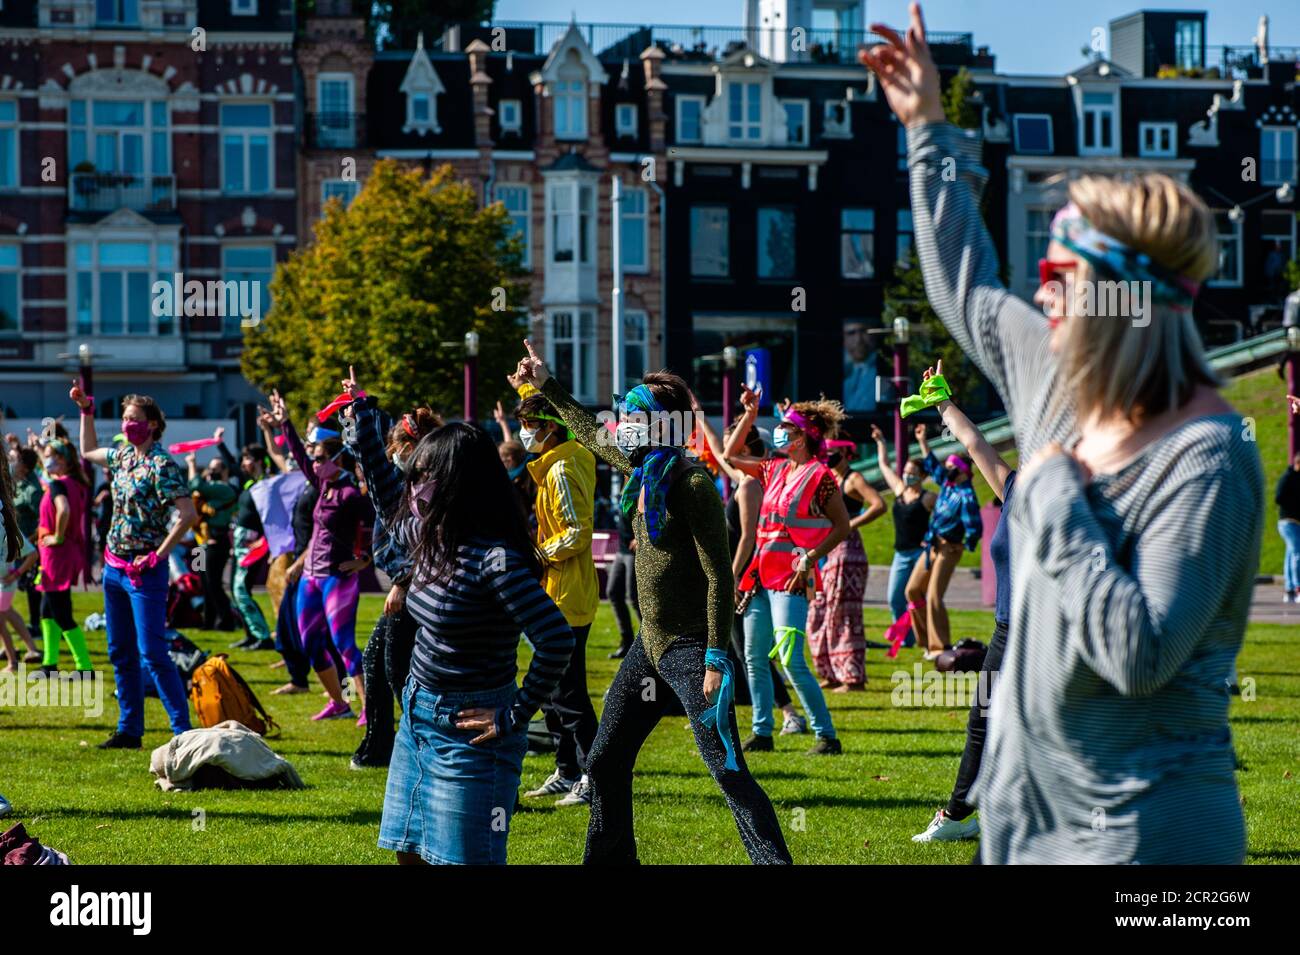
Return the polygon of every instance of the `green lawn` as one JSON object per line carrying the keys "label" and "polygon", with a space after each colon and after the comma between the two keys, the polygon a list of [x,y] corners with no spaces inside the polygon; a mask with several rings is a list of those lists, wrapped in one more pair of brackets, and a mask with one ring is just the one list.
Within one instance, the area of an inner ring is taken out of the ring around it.
{"label": "green lawn", "polygon": [[[164,794],[152,785],[147,752],[167,739],[164,714],[157,700],[147,702],[146,750],[101,752],[93,748],[115,723],[116,707],[110,698],[99,719],[86,719],[79,710],[0,709],[0,789],[33,834],[82,863],[388,863],[392,857],[375,846],[385,777],[384,771],[351,772],[346,764],[362,733],[350,722],[309,723],[308,716],[323,704],[318,693],[272,698],[284,671],[267,668],[275,654],[232,651],[232,660],[286,731],[272,747],[292,761],[310,788],[299,792],[218,792]],[[965,709],[901,709],[891,705],[890,667],[878,650],[869,652],[870,689],[865,694],[828,696],[846,752],[839,758],[805,756],[810,737],[779,737],[776,753],[754,755],[749,763],[776,806],[797,863],[966,863],[974,844],[920,846],[909,841],[948,796],[963,741]],[[1300,668],[1295,667],[1296,632],[1280,626],[1255,625],[1249,632],[1241,663],[1241,677],[1256,680],[1256,700],[1233,700],[1233,713],[1252,862],[1300,862],[1300,831],[1293,824],[1300,764]],[[746,858],[723,800],[701,766],[683,717],[667,718],[648,740],[637,768],[637,827],[642,861],[653,863],[745,862]],[[518,814],[512,825],[509,857],[513,863],[575,863],[581,860],[587,809],[556,810],[550,804]],[[603,605],[592,634],[588,663],[596,706],[616,667],[605,655],[616,643],[612,614]],[[989,612],[953,612],[956,635],[985,636],[992,627]],[[553,768],[548,756],[525,762],[524,784],[535,785]],[[381,605],[377,596],[364,597],[359,632],[368,635]],[[232,640],[228,634],[190,632],[199,644],[214,652]],[[102,632],[89,635],[95,665],[110,671]],[[887,622],[885,610],[867,610],[868,631],[878,636]],[[78,617],[98,607],[97,594],[76,595]],[[920,653],[905,649],[899,663],[909,671]],[[195,809],[203,809],[206,827],[195,832]]]}
{"label": "green lawn", "polygon": [[[1258,443],[1264,469],[1266,510],[1260,568],[1260,574],[1281,575],[1284,547],[1276,531],[1278,516],[1273,497],[1276,483],[1287,464],[1287,437],[1284,398],[1285,390],[1273,364],[1229,381],[1223,391],[1224,398],[1243,414],[1243,435],[1250,433],[1251,427]],[[861,530],[871,567],[888,567],[893,559],[893,521],[887,514]],[[979,501],[984,505],[994,498],[987,483],[976,468],[974,484]],[[961,567],[980,567],[980,551],[964,553]],[[1004,457],[1013,467],[1018,463],[1018,453],[1013,449],[1004,453]],[[887,504],[892,506],[893,495],[882,489]],[[934,490],[934,486],[927,481],[927,488]]]}

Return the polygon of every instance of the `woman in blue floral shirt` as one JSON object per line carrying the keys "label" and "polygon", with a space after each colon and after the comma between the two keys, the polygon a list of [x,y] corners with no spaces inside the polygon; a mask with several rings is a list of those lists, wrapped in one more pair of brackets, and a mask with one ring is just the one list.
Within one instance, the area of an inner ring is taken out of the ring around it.
{"label": "woman in blue floral shirt", "polygon": [[[94,402],[75,381],[69,395],[81,410],[80,442],[83,459],[107,469],[113,501],[113,516],[107,537],[103,583],[109,656],[113,665],[120,713],[118,727],[99,748],[140,749],[144,722],[142,667],[156,686],[175,735],[191,729],[188,700],[178,671],[168,655],[165,635],[169,553],[198,520],[187,483],[178,465],[158,442],[165,428],[165,417],[152,397],[132,394],[123,399],[121,425],[128,443],[111,449],[99,449],[93,423]],[[180,519],[168,530],[169,518],[174,507]]]}

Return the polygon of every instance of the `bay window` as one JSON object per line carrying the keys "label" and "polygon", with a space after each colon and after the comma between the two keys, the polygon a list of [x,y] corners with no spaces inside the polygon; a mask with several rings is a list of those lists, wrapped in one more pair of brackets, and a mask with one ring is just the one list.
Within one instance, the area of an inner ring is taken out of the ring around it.
{"label": "bay window", "polygon": [[591,310],[555,310],[549,316],[547,335],[547,362],[552,372],[560,383],[569,389],[577,400],[585,402],[596,401],[595,318]]}
{"label": "bay window", "polygon": [[167,315],[154,316],[152,287],[155,281],[165,281],[170,289],[174,280],[176,258],[174,245],[170,241],[142,238],[131,240],[86,239],[74,241],[71,259],[73,266],[73,310],[77,334],[110,336],[121,335],[143,336],[172,334],[177,330],[174,317]]}

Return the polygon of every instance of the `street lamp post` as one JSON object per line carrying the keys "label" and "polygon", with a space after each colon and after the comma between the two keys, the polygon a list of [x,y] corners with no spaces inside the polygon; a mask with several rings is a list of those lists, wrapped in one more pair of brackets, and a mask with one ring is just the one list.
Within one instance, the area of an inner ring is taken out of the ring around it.
{"label": "street lamp post", "polygon": [[464,420],[472,424],[476,419],[476,408],[477,366],[479,347],[479,334],[474,331],[468,331],[464,338],[465,353],[464,372]]}
{"label": "street lamp post", "polygon": [[[894,329],[895,343],[893,361],[893,376],[896,390],[905,390],[908,373],[908,345],[910,338],[910,322],[906,317],[900,316],[894,319]],[[895,464],[897,471],[901,474],[906,463],[908,446],[901,411],[902,396],[900,392],[894,414],[894,428]]]}
{"label": "street lamp post", "polygon": [[[739,358],[738,349],[732,345],[727,345],[722,352],[723,361],[722,388],[723,420],[723,430],[724,438],[731,425],[732,415],[734,380]],[[723,481],[723,492],[724,502],[729,500],[731,491],[730,480],[724,474]]]}

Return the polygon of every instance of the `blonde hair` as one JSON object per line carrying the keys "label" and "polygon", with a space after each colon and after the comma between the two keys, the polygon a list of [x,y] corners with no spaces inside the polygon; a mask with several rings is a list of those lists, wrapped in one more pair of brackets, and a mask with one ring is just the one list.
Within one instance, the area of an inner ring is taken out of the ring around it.
{"label": "blonde hair", "polygon": [[823,441],[835,438],[838,434],[842,423],[847,417],[842,405],[838,400],[828,399],[823,395],[819,399],[792,403],[791,410],[797,411],[817,426],[821,433],[819,439],[810,441],[810,447],[817,446]]}
{"label": "blonde hair", "polygon": [[[1118,414],[1135,423],[1188,403],[1198,385],[1221,385],[1208,362],[1190,309],[1149,301],[1146,325],[1120,320],[1073,320],[1066,323],[1062,365],[1069,391],[1081,417],[1096,414],[1107,417]],[[1216,231],[1213,215],[1204,202],[1184,184],[1162,174],[1148,174],[1127,178],[1084,176],[1071,183],[1068,194],[1086,219],[1099,231],[1146,255],[1159,266],[1200,284],[1215,272],[1217,256]],[[1088,262],[1080,260],[1078,290],[1083,290],[1096,274]]]}

